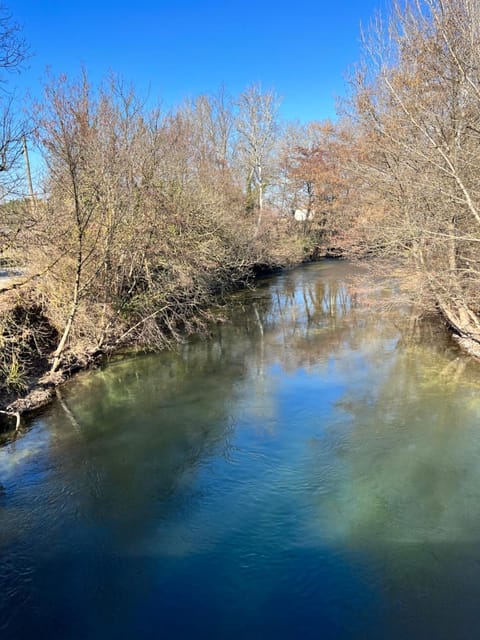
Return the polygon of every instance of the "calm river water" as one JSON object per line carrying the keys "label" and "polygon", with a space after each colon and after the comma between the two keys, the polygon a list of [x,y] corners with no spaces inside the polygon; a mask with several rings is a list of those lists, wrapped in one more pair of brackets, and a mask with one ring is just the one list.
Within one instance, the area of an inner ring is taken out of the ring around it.
{"label": "calm river water", "polygon": [[380,314],[370,302],[381,297],[388,301],[393,291],[349,285],[349,265],[326,261],[267,279],[254,291],[240,292],[232,297],[231,323],[215,326],[210,340],[192,339],[177,352],[127,359],[81,376],[61,390],[61,397],[15,441],[4,441],[0,451],[0,638],[17,640],[179,638],[464,639],[480,635],[480,366],[461,356],[439,328],[412,329],[407,313],[397,309]]}

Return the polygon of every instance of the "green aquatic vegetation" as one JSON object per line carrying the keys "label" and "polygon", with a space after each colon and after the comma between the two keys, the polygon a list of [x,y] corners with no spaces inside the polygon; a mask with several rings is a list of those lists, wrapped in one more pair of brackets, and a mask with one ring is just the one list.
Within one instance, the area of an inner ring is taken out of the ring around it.
{"label": "green aquatic vegetation", "polygon": [[14,353],[10,362],[3,362],[1,366],[1,374],[4,378],[6,387],[17,392],[23,392],[27,387],[27,380],[25,368],[18,360]]}

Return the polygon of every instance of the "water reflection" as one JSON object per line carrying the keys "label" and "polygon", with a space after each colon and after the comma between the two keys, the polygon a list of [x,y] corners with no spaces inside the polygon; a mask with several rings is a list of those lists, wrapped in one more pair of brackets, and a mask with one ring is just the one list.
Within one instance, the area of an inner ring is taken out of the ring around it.
{"label": "water reflection", "polygon": [[266,280],[258,289],[233,295],[229,322],[212,328],[212,338],[191,340],[175,352],[116,361],[103,370],[83,375],[62,390],[57,402],[18,439],[0,449],[0,623],[3,638],[45,637],[52,638],[158,637],[157,625],[167,637],[468,638],[480,592],[477,533],[479,523],[479,372],[434,325],[411,323],[407,312],[377,313],[371,303],[396,294],[392,284],[373,283],[361,289],[350,281],[351,266],[325,262]]}

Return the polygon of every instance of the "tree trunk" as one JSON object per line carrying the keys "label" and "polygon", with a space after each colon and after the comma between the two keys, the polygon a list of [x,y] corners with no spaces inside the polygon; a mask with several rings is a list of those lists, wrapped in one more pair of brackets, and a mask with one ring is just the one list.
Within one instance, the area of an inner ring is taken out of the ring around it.
{"label": "tree trunk", "polygon": [[80,284],[83,260],[82,251],[80,248],[77,259],[77,265],[75,281],[72,301],[71,310],[69,315],[60,341],[54,354],[54,360],[50,372],[53,373],[58,369],[61,361],[61,357],[63,353],[77,312],[80,293]]}

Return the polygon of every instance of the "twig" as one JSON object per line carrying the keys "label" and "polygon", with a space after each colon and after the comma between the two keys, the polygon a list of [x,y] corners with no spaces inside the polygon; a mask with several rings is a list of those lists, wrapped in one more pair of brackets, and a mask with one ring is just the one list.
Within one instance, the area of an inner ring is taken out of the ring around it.
{"label": "twig", "polygon": [[0,410],[0,414],[2,414],[16,419],[15,430],[17,433],[19,429],[21,424],[21,417],[19,412],[10,412],[2,410]]}

